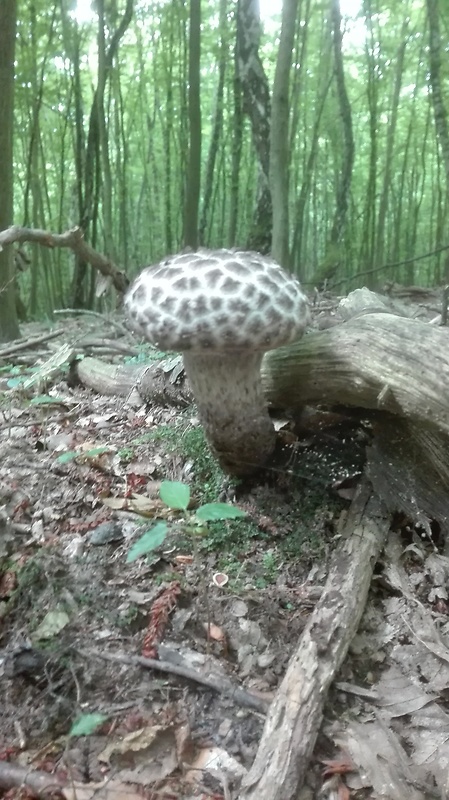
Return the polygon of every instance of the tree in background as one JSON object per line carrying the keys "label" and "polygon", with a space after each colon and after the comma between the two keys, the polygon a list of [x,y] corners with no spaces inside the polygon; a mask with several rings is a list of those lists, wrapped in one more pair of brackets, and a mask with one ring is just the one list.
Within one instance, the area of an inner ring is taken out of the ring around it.
{"label": "tree in background", "polygon": [[259,52],[260,39],[262,33],[258,0],[237,0],[236,62],[239,73],[239,86],[242,92],[243,108],[250,120],[253,144],[257,155],[259,166],[257,200],[251,227],[247,242],[249,247],[263,253],[269,251],[271,247],[272,219],[272,202],[269,181],[271,103],[268,81]]}
{"label": "tree in background", "polygon": [[273,218],[271,250],[275,259],[284,266],[288,266],[289,254],[289,168],[291,160],[291,155],[289,151],[289,131],[290,109],[289,97],[290,75],[292,64],[292,58],[296,29],[296,20],[298,8],[298,0],[283,0],[282,25],[276,65],[272,97],[271,133],[270,146],[270,184],[273,208]]}
{"label": "tree in background", "polygon": [[[14,67],[17,7],[16,0],[3,0],[0,4],[0,176],[0,231],[13,224],[13,131],[14,109]],[[6,246],[0,253],[0,342],[9,341],[19,336],[19,331],[15,303],[13,252],[12,246]]]}
{"label": "tree in background", "polygon": [[190,0],[189,52],[188,85],[189,143],[184,214],[184,246],[194,249],[198,248],[198,222],[201,179],[201,117],[200,94],[200,47],[201,25],[201,0]]}

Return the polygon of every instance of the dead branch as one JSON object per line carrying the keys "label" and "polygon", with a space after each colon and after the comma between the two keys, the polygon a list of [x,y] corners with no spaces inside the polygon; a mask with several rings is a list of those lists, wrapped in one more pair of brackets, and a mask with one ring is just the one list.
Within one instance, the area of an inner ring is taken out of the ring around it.
{"label": "dead branch", "polygon": [[261,713],[267,713],[267,704],[265,700],[252,694],[241,688],[222,676],[205,675],[187,666],[169,661],[159,660],[142,657],[96,650],[89,650],[80,653],[90,657],[94,656],[106,660],[132,666],[141,666],[145,668],[179,676],[204,686],[216,692],[229,696],[239,705],[252,709]]}
{"label": "dead branch", "polygon": [[85,241],[83,232],[81,228],[75,227],[61,234],[55,234],[44,230],[25,228],[18,226],[13,226],[0,232],[0,251],[5,245],[17,242],[27,242],[36,243],[49,248],[59,247],[72,249],[82,260],[90,264],[106,277],[110,277],[114,286],[120,293],[124,293],[129,283],[127,276],[109,259],[96,251]]}
{"label": "dead branch", "polygon": [[50,797],[61,796],[60,792],[65,783],[59,780],[57,776],[51,775],[45,772],[33,770],[16,764],[0,761],[0,788],[7,790],[13,787],[26,787],[32,791],[34,796],[41,798]]}
{"label": "dead branch", "polygon": [[351,506],[341,543],[334,553],[323,593],[310,617],[268,714],[264,730],[255,760],[242,785],[238,800],[292,800],[303,782],[321,723],[328,690],[346,656],[348,648],[357,630],[366,602],[374,566],[384,544],[390,523],[377,498],[371,495],[369,484],[363,481]]}
{"label": "dead branch", "polygon": [[65,332],[62,330],[54,331],[20,341],[14,344],[0,347],[0,358],[8,357],[18,352],[33,348],[37,345],[48,341],[60,336]]}

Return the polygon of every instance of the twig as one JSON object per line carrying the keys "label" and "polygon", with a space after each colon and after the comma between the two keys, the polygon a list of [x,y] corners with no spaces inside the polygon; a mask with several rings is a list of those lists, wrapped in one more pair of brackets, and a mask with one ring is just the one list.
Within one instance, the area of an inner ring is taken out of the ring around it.
{"label": "twig", "polygon": [[82,229],[78,227],[69,230],[61,234],[56,234],[40,229],[34,229],[13,226],[0,232],[0,251],[4,245],[16,242],[33,242],[50,248],[59,247],[72,249],[81,259],[90,264],[103,275],[111,278],[115,288],[122,294],[130,283],[127,276],[109,259],[96,251],[85,241]]}
{"label": "twig", "polygon": [[111,653],[93,650],[81,651],[81,655],[89,657],[98,657],[110,661],[133,666],[141,666],[145,668],[176,675],[198,683],[218,693],[226,694],[239,705],[250,708],[261,713],[265,714],[268,708],[267,702],[236,686],[230,681],[224,678],[212,678],[204,676],[188,667],[182,666],[165,661],[160,661],[139,656],[130,656],[118,653]]}
{"label": "twig", "polygon": [[43,334],[12,345],[0,348],[0,359],[15,353],[25,350],[43,342],[53,339],[60,336],[64,333],[63,327],[62,329]]}
{"label": "twig", "polygon": [[53,796],[60,792],[65,783],[60,781],[56,776],[52,776],[45,772],[34,770],[4,761],[0,761],[0,789],[10,789],[13,787],[27,787],[32,790],[33,794],[41,798]]}

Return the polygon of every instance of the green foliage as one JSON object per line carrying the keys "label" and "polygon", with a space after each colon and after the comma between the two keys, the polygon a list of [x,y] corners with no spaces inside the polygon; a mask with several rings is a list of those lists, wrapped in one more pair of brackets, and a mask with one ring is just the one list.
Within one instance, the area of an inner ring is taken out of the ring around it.
{"label": "green foliage", "polygon": [[84,714],[77,719],[72,725],[68,735],[69,737],[88,736],[92,734],[100,727],[101,727],[108,718],[107,715],[99,713],[91,713],[89,714]]}
{"label": "green foliage", "polygon": [[150,441],[156,441],[162,443],[167,452],[180,452],[184,458],[193,462],[194,479],[192,488],[196,496],[204,503],[213,502],[219,493],[225,480],[229,480],[225,475],[212,455],[205,438],[202,426],[193,426],[185,417],[181,417],[175,425],[162,425],[134,439],[132,444],[137,445]]}
{"label": "green foliage", "polygon": [[110,451],[110,448],[107,446],[100,446],[82,451],[70,451],[63,453],[58,456],[56,460],[60,463],[64,464],[69,462],[78,458],[84,459],[93,458],[97,456]]}
{"label": "green foliage", "polygon": [[[205,532],[203,523],[246,517],[246,513],[235,507],[222,503],[209,503],[200,507],[194,512],[187,511],[190,500],[190,490],[188,486],[180,482],[163,481],[160,488],[160,498],[171,509],[184,512],[184,519],[187,524],[191,533],[196,534]],[[127,561],[132,562],[142,555],[145,555],[163,544],[168,531],[168,524],[161,521],[145,532],[128,551]]]}
{"label": "green foliage", "polygon": [[145,555],[163,544],[167,533],[168,527],[166,523],[161,521],[145,532],[134,544],[129,551],[127,557],[127,562],[130,563],[134,561],[141,556]]}
{"label": "green foliage", "polygon": [[[16,56],[14,175],[16,185],[14,222],[60,231],[80,222],[87,179],[95,183],[95,193],[89,212],[88,241],[131,274],[183,245],[183,207],[187,169],[188,3],[135,2],[133,17],[106,72],[105,95],[100,109],[92,106],[101,66],[97,46],[103,35],[108,53],[124,14],[125,1],[106,4],[101,28],[94,3],[90,18],[77,17],[77,3],[19,2]],[[357,156],[352,173],[350,213],[347,228],[336,246],[330,244],[330,234],[337,201],[344,148],[328,20],[330,3],[306,3],[296,28],[290,91],[290,264],[306,283],[327,274],[351,287],[363,282],[406,281],[434,283],[445,277],[444,253],[414,263],[413,257],[444,244],[449,237],[441,155],[435,133],[428,80],[428,20],[424,1],[402,5],[381,0],[375,5],[356,5],[342,20],[345,81],[352,118]],[[206,246],[246,245],[257,199],[259,167],[248,121],[236,127],[235,82],[236,3],[222,14],[219,0],[212,0],[204,5],[201,35],[202,197],[212,143],[220,70],[224,58],[223,119],[219,132],[211,198],[205,219],[204,242]],[[32,253],[33,268],[17,272],[21,293],[32,319],[50,316],[55,307],[69,304],[74,259],[68,248],[25,247],[28,256]],[[278,52],[280,16],[266,18],[259,56],[272,87]],[[410,262],[353,280],[355,274],[405,259]],[[439,3],[443,54],[449,14],[444,3]],[[448,67],[442,58],[442,93],[447,109]],[[236,238],[229,233],[234,200],[238,205]],[[137,361],[159,355],[144,347]],[[232,166],[240,155],[239,167],[235,175]],[[383,204],[387,216],[381,225]],[[93,290],[85,302],[93,302]]]}

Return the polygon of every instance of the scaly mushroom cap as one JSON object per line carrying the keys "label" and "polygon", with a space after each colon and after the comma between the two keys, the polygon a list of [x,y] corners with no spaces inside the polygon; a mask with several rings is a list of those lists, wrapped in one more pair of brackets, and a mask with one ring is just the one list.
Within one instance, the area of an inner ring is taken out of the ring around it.
{"label": "scaly mushroom cap", "polygon": [[163,350],[188,351],[234,350],[265,351],[290,343],[301,336],[309,318],[307,300],[298,282],[290,276],[272,259],[254,252],[202,249],[196,252],[175,255],[157,265],[144,269],[130,288],[125,298],[125,308],[133,328],[151,342]]}
{"label": "scaly mushroom cap", "polygon": [[196,252],[176,255],[155,266],[144,269],[130,288],[125,298],[125,311],[134,329],[162,350],[175,350],[183,352],[185,368],[197,403],[199,415],[212,449],[225,470],[236,475],[247,475],[264,464],[274,449],[275,435],[263,395],[260,378],[260,366],[264,352],[299,339],[309,321],[308,303],[299,283],[285,272],[273,259],[253,252],[202,249]]}

